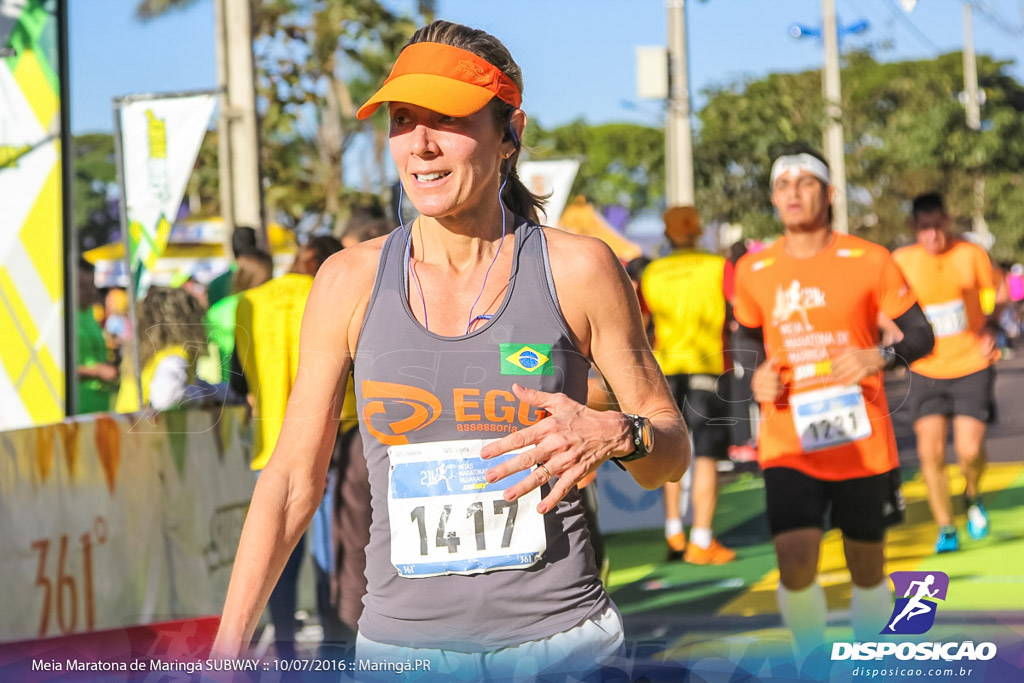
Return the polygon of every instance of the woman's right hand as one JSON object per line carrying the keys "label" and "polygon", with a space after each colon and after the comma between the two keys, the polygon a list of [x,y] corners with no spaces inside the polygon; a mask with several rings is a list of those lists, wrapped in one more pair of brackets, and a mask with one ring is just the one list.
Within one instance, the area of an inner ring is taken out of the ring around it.
{"label": "woman's right hand", "polygon": [[772,359],[761,364],[755,371],[752,377],[753,398],[760,403],[773,403],[783,394],[784,386],[777,362]]}

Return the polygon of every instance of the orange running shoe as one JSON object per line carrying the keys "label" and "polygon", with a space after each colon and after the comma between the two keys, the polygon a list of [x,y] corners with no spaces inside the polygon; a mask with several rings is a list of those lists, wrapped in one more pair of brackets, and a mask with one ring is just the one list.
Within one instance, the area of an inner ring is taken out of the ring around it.
{"label": "orange running shoe", "polygon": [[684,558],[686,562],[699,565],[719,565],[731,562],[735,559],[736,555],[735,551],[731,550],[720,543],[717,539],[713,539],[710,545],[707,549],[701,548],[695,544],[690,543],[685,552]]}
{"label": "orange running shoe", "polygon": [[687,541],[685,533],[680,532],[666,539],[668,547],[666,561],[673,561],[683,559],[684,555],[687,550]]}

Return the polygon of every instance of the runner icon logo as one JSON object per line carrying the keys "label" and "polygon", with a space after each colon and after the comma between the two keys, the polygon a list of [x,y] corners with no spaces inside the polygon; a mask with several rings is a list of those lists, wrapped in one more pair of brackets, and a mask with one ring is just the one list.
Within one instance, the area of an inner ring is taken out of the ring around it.
{"label": "runner icon logo", "polygon": [[937,607],[936,600],[946,600],[949,583],[949,575],[938,571],[923,572],[919,571],[898,571],[890,574],[897,597],[892,614],[881,634],[923,634],[933,626]]}
{"label": "runner icon logo", "polygon": [[808,310],[822,308],[826,305],[824,292],[816,287],[802,287],[800,282],[794,279],[787,288],[783,289],[781,285],[777,287],[774,307],[772,317],[774,326],[778,326],[787,322],[794,316],[803,324],[803,331],[812,331],[813,329],[807,314]]}

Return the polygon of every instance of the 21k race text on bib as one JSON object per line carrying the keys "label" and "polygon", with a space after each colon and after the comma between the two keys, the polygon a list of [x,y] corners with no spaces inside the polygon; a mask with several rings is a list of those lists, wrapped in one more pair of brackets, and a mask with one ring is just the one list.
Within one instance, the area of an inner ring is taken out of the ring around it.
{"label": "21k race text on bib", "polygon": [[480,449],[491,441],[463,440],[392,446],[388,449],[390,463],[388,501],[391,532],[391,561],[402,577],[417,578],[449,574],[475,574],[497,570],[529,567],[537,562],[546,550],[546,537],[543,516],[535,509],[542,499],[539,487],[511,502],[504,500],[504,492],[528,476],[530,471],[523,471],[494,483],[485,482],[486,471],[522,452],[515,451],[487,460],[479,458]]}
{"label": "21k race text on bib", "polygon": [[831,387],[792,395],[789,402],[797,434],[800,438],[804,452],[816,451],[864,439],[872,435],[872,428],[868,418],[862,390],[859,385],[839,387]]}

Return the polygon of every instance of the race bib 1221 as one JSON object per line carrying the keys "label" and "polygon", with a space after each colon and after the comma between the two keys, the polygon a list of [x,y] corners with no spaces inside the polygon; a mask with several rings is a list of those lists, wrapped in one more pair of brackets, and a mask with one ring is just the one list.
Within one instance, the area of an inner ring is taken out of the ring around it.
{"label": "race bib 1221", "polygon": [[795,428],[805,452],[816,451],[841,445],[869,437],[873,431],[868,417],[862,390],[858,384],[853,386],[833,387],[792,395],[789,401]]}

